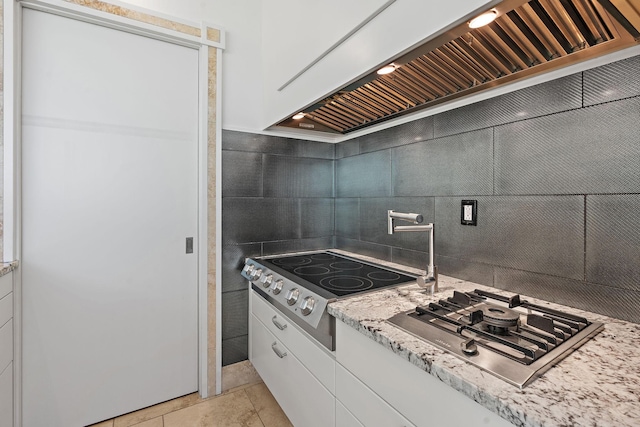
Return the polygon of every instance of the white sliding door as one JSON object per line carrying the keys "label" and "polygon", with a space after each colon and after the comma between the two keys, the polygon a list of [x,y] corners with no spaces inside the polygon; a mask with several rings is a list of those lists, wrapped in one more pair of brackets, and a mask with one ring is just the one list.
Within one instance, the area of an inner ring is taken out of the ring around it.
{"label": "white sliding door", "polygon": [[[89,424],[198,390],[197,302],[198,126],[198,50],[26,8],[23,15],[22,104],[22,250],[21,261],[23,292],[23,421],[25,427],[71,427]],[[193,237],[194,254],[185,251],[187,237]]]}

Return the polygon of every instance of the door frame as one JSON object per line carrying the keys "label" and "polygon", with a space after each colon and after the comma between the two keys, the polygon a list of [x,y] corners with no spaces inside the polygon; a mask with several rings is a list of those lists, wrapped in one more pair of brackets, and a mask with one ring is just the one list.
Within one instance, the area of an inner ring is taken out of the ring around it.
{"label": "door frame", "polygon": [[[222,52],[225,46],[225,33],[220,27],[206,22],[194,23],[123,3],[95,1],[87,6],[74,4],[72,0],[1,0],[4,4],[4,130],[4,186],[3,210],[4,214],[3,257],[5,262],[20,261],[22,236],[21,219],[22,190],[21,127],[21,53],[22,11],[25,7],[196,49],[199,55],[198,110],[198,264],[197,268],[198,306],[198,390],[201,397],[206,398],[212,393],[221,394],[221,285],[221,268],[215,268],[214,296],[209,294],[209,241],[214,239],[215,266],[221,265],[221,185],[221,98]],[[14,425],[22,426],[22,338],[22,294],[21,271],[19,267],[14,271]],[[209,165],[211,156],[215,157],[215,201],[209,197]],[[213,343],[209,339],[209,326],[212,322],[216,325]],[[215,298],[215,313],[208,313],[210,298]],[[209,373],[209,359],[215,360],[215,372]],[[210,215],[215,215],[215,230],[209,224]],[[215,69],[209,65],[212,57],[215,61]],[[209,349],[215,347],[215,356],[209,354]],[[210,96],[214,102],[210,111]],[[213,212],[210,208],[211,204],[216,207]]]}

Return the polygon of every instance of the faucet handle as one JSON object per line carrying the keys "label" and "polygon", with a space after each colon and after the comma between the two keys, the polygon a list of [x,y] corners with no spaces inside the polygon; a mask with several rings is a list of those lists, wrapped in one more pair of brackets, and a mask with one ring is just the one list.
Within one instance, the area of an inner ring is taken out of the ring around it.
{"label": "faucet handle", "polygon": [[439,291],[438,286],[438,277],[437,268],[438,267],[434,266],[433,272],[428,272],[429,274],[421,276],[417,278],[417,283],[419,287],[424,288],[428,288],[428,293],[432,296]]}

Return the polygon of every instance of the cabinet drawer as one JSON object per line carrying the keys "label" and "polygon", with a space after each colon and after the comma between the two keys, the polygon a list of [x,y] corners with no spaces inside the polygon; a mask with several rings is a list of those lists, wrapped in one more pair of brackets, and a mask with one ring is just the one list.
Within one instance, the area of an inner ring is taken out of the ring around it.
{"label": "cabinet drawer", "polygon": [[0,298],[0,327],[4,325],[7,321],[13,317],[13,293],[11,292],[5,296]]}
{"label": "cabinet drawer", "polygon": [[336,400],[336,427],[365,427],[343,406],[340,401]]}
{"label": "cabinet drawer", "polygon": [[11,362],[4,370],[0,369],[0,427],[13,427],[13,366]]}
{"label": "cabinet drawer", "polygon": [[13,322],[14,321],[10,320],[0,327],[0,372],[4,371],[13,359]]}
{"label": "cabinet drawer", "polygon": [[257,371],[294,426],[301,427],[330,427],[335,425],[335,398],[303,365],[290,350],[267,329],[264,324],[253,315],[250,315],[250,360]]}
{"label": "cabinet drawer", "polygon": [[269,304],[261,297],[252,290],[251,293],[251,311],[267,328],[271,333],[295,354],[297,359],[311,371],[314,376],[332,393],[334,393],[335,385],[335,360],[332,354],[318,344],[305,332],[300,329],[296,324],[292,322],[278,310]]}
{"label": "cabinet drawer", "polygon": [[420,427],[425,426],[456,427],[469,424],[473,420],[482,420],[484,427],[513,427],[510,423],[466,396],[445,384],[342,322],[336,322],[336,360],[384,400],[415,425]]}
{"label": "cabinet drawer", "polygon": [[408,427],[413,425],[370,389],[339,364],[336,364],[336,399],[344,405],[363,425],[368,426],[378,425],[388,427]]}
{"label": "cabinet drawer", "polygon": [[11,292],[12,292],[13,288],[13,273],[11,272],[0,277],[0,299],[2,298]]}

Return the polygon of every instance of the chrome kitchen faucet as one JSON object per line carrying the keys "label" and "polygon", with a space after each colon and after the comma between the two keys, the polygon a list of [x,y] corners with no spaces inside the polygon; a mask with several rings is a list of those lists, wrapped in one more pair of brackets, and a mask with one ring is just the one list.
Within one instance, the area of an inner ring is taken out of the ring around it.
{"label": "chrome kitchen faucet", "polygon": [[429,287],[429,293],[432,295],[438,291],[438,277],[437,268],[434,264],[434,224],[430,223],[425,225],[396,226],[394,222],[395,219],[403,220],[419,224],[423,222],[423,216],[419,214],[409,213],[399,213],[392,210],[388,210],[388,234],[393,234],[396,232],[414,232],[429,231],[429,263],[426,270],[426,275],[418,277],[417,281],[419,286],[423,288]]}

